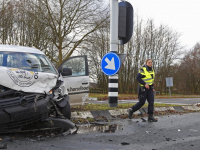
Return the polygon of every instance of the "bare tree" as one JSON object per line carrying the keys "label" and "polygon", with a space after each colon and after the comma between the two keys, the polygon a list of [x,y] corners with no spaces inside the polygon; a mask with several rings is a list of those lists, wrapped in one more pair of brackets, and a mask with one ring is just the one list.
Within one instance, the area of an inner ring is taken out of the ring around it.
{"label": "bare tree", "polygon": [[174,74],[175,74],[176,80],[175,79],[176,90],[181,91],[182,94],[199,94],[200,88],[200,45],[198,42],[194,47],[194,48],[189,51],[184,57],[181,62],[181,64],[176,68],[178,68]]}
{"label": "bare tree", "polygon": [[[50,28],[50,33],[51,33],[49,37],[53,44],[56,52],[56,57],[52,58],[58,65],[65,61],[68,57],[72,55],[75,50],[79,49],[81,44],[86,38],[90,34],[96,30],[101,27],[103,22],[108,19],[108,15],[103,18],[102,16],[100,20],[99,17],[102,11],[106,11],[104,10],[108,8],[103,8],[103,3],[98,0],[95,1],[91,0],[72,0],[74,1],[68,0],[35,0],[33,4],[34,8],[36,8],[39,22]],[[45,49],[46,54],[50,57],[53,57],[49,54],[51,50]]]}
{"label": "bare tree", "polygon": [[5,44],[9,43],[9,41],[13,31],[13,26],[15,10],[13,4],[8,0],[2,0],[1,2],[0,0],[0,5],[1,9],[0,10],[0,28],[1,30],[0,35],[0,39],[1,43]]}
{"label": "bare tree", "polygon": [[[98,29],[87,37],[84,42],[84,45],[82,45],[81,50],[78,52],[81,54],[87,54],[89,58],[90,76],[91,80],[92,78],[94,82],[96,82],[98,87],[103,89],[106,93],[108,89],[108,77],[102,72],[101,67],[101,60],[104,55],[110,51],[110,38],[109,40],[110,34],[110,24],[109,20],[107,20],[102,24],[102,28],[100,28]],[[108,9],[107,11],[105,11],[101,14],[107,16],[109,13]]]}

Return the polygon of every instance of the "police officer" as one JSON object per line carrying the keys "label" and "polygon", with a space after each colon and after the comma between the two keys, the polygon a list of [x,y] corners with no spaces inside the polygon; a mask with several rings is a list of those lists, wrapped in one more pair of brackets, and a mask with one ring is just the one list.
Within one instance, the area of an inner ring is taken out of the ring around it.
{"label": "police officer", "polygon": [[158,120],[153,117],[154,107],[154,95],[153,91],[155,91],[155,90],[153,86],[155,85],[154,83],[155,73],[153,68],[152,67],[152,61],[151,59],[147,59],[144,66],[141,67],[137,76],[137,79],[139,83],[139,91],[138,96],[139,102],[137,103],[127,110],[129,115],[129,118],[132,119],[133,112],[134,112],[140,109],[145,103],[145,102],[147,98],[148,104],[148,121],[151,122],[157,122]]}

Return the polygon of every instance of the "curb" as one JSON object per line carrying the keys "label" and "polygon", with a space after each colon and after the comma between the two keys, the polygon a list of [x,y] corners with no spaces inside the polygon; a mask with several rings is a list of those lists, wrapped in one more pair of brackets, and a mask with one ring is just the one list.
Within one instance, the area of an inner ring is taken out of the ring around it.
{"label": "curb", "polygon": [[[71,114],[71,118],[74,119],[78,119],[82,118],[85,119],[89,118],[93,118],[93,119],[97,117],[102,116],[106,117],[107,119],[111,119],[110,118],[122,115],[128,115],[127,110],[128,109],[117,109],[113,110],[109,110],[95,111],[89,111],[73,112]],[[164,112],[168,111],[177,112],[194,111],[200,111],[200,107],[196,106],[197,105],[194,105],[190,106],[182,106],[166,107],[158,107],[154,108],[154,111],[159,113],[160,112]],[[142,108],[132,114],[136,115],[139,115],[147,113],[147,108]]]}

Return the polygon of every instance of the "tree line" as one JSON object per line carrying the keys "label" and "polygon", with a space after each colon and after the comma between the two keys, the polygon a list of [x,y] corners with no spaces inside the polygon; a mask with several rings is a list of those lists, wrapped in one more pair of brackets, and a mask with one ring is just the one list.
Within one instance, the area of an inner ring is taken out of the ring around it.
{"label": "tree line", "polygon": [[[90,74],[90,78],[94,80],[97,84],[97,87],[102,89],[106,94],[108,91],[108,77],[102,73],[100,66],[101,58],[110,51],[110,7],[102,0],[18,0],[0,0],[0,43],[3,44],[20,45],[24,46],[35,47],[43,51],[56,66],[60,64],[72,55],[81,54],[86,54],[89,60]],[[187,94],[199,94],[200,88],[200,45],[198,43],[184,54],[185,49],[180,42],[180,36],[182,35],[166,25],[155,26],[154,20],[152,19],[144,20],[136,15],[135,14],[133,36],[129,42],[123,46],[119,46],[119,53],[123,53],[127,54],[127,58],[121,67],[119,73],[119,93],[136,93],[138,85],[136,78],[139,69],[144,63],[147,58],[151,58],[153,60],[153,64],[156,75],[155,81],[156,85],[156,91],[160,91],[160,93],[167,93],[168,90],[166,86],[165,77],[173,77],[174,85],[172,88],[172,93]]]}

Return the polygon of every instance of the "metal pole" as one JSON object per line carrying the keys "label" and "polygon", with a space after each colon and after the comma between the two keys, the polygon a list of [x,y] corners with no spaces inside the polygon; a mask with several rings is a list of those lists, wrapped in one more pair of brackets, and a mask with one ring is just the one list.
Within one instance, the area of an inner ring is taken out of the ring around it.
{"label": "metal pole", "polygon": [[[118,0],[110,0],[111,11],[110,14],[111,18],[110,16],[110,52],[112,52],[117,53],[118,51]],[[112,76],[109,76],[109,80],[108,87],[109,91],[108,92],[109,102],[109,107],[117,107],[118,105],[118,74],[116,74]]]}

